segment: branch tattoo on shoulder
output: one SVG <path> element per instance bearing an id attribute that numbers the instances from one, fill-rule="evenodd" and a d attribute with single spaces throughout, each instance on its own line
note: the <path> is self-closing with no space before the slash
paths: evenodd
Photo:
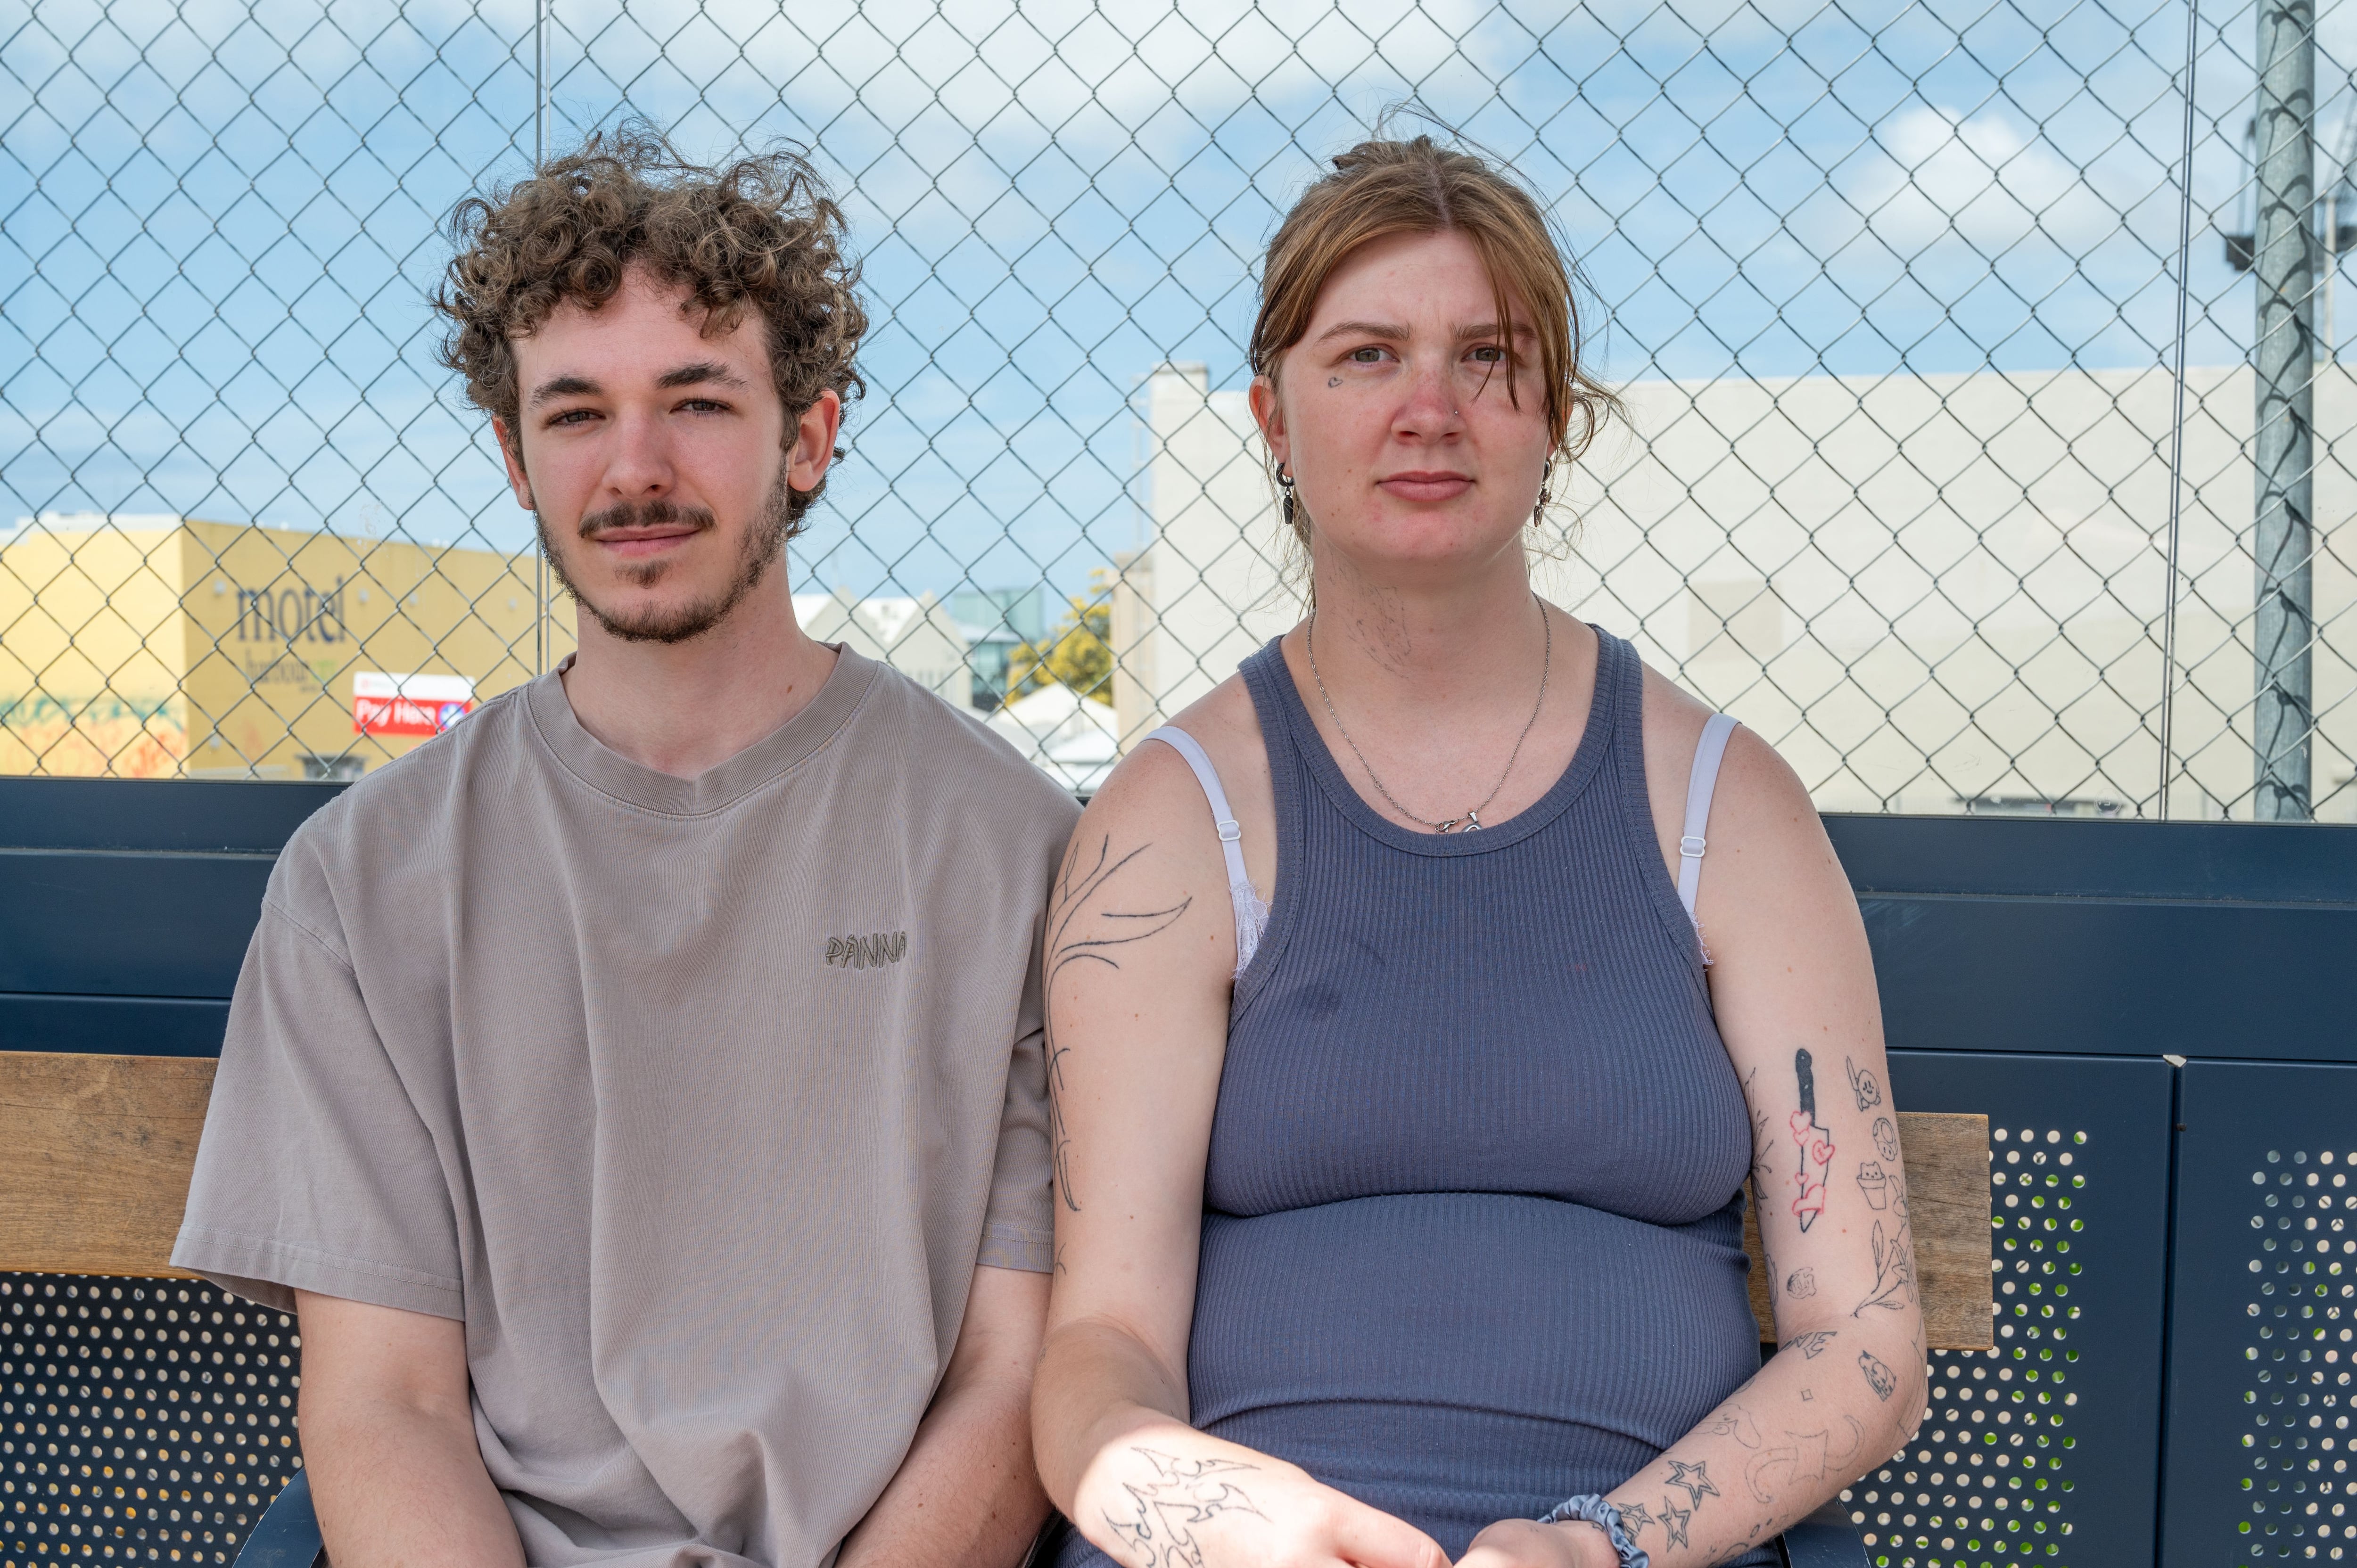
<path id="1" fill-rule="evenodd" d="M 1221 1459 L 1185 1459 L 1138 1445 L 1131 1451 L 1147 1461 L 1157 1478 L 1146 1484 L 1123 1483 L 1135 1509 L 1127 1520 L 1105 1512 L 1106 1524 L 1127 1548 L 1135 1568 L 1200 1568 L 1205 1559 L 1194 1529 L 1224 1513 L 1238 1513 L 1266 1518 L 1232 1477 L 1257 1470 L 1254 1465 Z"/>
<path id="2" fill-rule="evenodd" d="M 1114 908 L 1115 880 L 1152 846 L 1144 843 L 1116 858 L 1111 854 L 1109 835 L 1102 837 L 1092 859 L 1077 840 L 1068 852 L 1051 898 L 1043 978 L 1047 1016 L 1045 1043 L 1051 1153 L 1056 1189 L 1066 1209 L 1079 1212 L 1070 1165 L 1070 1137 L 1064 1112 L 1064 1058 L 1070 1051 L 1056 1028 L 1053 993 L 1058 979 L 1075 964 L 1100 964 L 1119 971 L 1119 949 L 1166 931 L 1188 912 L 1191 897 L 1159 909 L 1129 910 Z"/>

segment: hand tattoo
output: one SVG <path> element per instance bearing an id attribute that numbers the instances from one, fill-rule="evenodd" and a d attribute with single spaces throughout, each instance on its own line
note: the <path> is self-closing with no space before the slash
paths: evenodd
<path id="1" fill-rule="evenodd" d="M 1144 1487 L 1125 1482 L 1123 1487 L 1134 1502 L 1134 1517 L 1126 1521 L 1105 1513 L 1105 1521 L 1133 1554 L 1136 1568 L 1202 1568 L 1204 1555 L 1192 1529 L 1222 1513 L 1237 1512 L 1265 1518 L 1243 1491 L 1226 1477 L 1255 1471 L 1256 1466 L 1215 1458 L 1190 1461 L 1141 1446 L 1131 1449 L 1151 1465 L 1158 1478 Z"/>
<path id="2" fill-rule="evenodd" d="M 1189 897 L 1159 911 L 1125 911 L 1107 908 L 1107 890 L 1115 878 L 1151 846 L 1145 843 L 1116 860 L 1110 856 L 1110 836 L 1102 838 L 1092 864 L 1083 872 L 1080 869 L 1084 851 L 1076 840 L 1067 854 L 1051 903 L 1043 989 L 1047 993 L 1046 1058 L 1052 1165 L 1056 1190 L 1069 1211 L 1080 1211 L 1071 1179 L 1069 1131 L 1063 1109 L 1065 1091 L 1063 1059 L 1069 1051 L 1055 1026 L 1054 983 L 1066 969 L 1079 963 L 1100 963 L 1117 971 L 1121 966 L 1112 950 L 1161 933 L 1183 917 L 1192 903 Z"/>

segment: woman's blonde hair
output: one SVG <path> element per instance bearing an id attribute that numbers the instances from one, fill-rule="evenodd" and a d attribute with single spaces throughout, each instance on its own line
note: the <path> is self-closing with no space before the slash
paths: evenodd
<path id="1" fill-rule="evenodd" d="M 1334 159 L 1334 170 L 1313 184 L 1294 205 L 1271 242 L 1262 274 L 1261 305 L 1250 341 L 1249 362 L 1254 374 L 1277 381 L 1281 359 L 1308 331 L 1317 299 L 1334 271 L 1361 246 L 1394 234 L 1454 231 L 1467 236 L 1485 264 L 1501 325 L 1522 314 L 1538 339 L 1537 367 L 1557 464 L 1577 459 L 1620 405 L 1613 394 L 1584 368 L 1577 277 L 1536 199 L 1512 177 L 1480 156 L 1442 146 L 1426 134 L 1409 140 L 1369 139 Z M 1523 365 L 1520 350 L 1507 335 L 1511 397 Z M 1295 510 L 1291 527 L 1305 551 L 1311 536 L 1306 510 Z"/>

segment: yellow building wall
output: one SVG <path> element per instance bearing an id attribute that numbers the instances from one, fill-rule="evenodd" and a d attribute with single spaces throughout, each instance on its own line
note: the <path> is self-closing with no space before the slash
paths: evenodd
<path id="1" fill-rule="evenodd" d="M 30 533 L 0 551 L 0 773 L 303 779 L 342 762 L 369 769 L 411 748 L 424 737 L 357 735 L 351 719 L 354 672 L 463 674 L 482 700 L 531 678 L 536 658 L 533 556 L 189 520 L 169 529 Z M 544 660 L 552 666 L 574 648 L 570 606 L 557 606 L 547 618 Z"/>

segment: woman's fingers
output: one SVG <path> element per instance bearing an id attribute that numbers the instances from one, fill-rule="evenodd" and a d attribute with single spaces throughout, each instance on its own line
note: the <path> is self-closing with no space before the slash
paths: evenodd
<path id="1" fill-rule="evenodd" d="M 1345 1563 L 1359 1568 L 1448 1568 L 1448 1559 L 1437 1543 L 1423 1532 L 1394 1516 L 1350 1498 L 1338 1506 L 1331 1526 L 1334 1552 Z"/>

